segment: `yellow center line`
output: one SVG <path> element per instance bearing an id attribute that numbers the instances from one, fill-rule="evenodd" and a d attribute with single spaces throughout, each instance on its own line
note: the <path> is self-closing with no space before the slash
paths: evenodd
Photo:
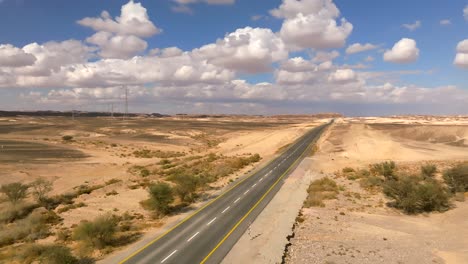
<path id="1" fill-rule="evenodd" d="M 219 199 L 224 196 L 239 185 L 245 181 L 258 173 L 259 171 L 268 166 L 276 160 L 278 158 L 274 158 L 264 166 L 257 171 L 245 178 L 240 181 L 223 193 L 197 210 L 192 214 L 186 218 L 184 219 L 176 225 L 165 232 L 153 240 L 149 242 L 144 246 L 127 257 L 121 261 L 120 260 L 119 264 L 123 264 L 128 261 L 159 240 L 187 221 L 193 217 L 201 211 Z M 295 146 L 295 142 L 284 152 L 282 153 L 286 153 L 289 149 L 291 149 Z M 302 137 L 298 139 L 297 138 L 296 142 L 301 140 L 303 138 Z M 306 135 L 311 132 L 313 131 L 309 131 Z M 312 129 L 313 130 L 316 128 Z M 279 157 L 282 155 L 278 156 Z"/>
<path id="2" fill-rule="evenodd" d="M 265 198 L 272 190 L 289 172 L 293 166 L 295 166 L 304 155 L 309 148 L 310 147 L 307 147 L 296 160 L 278 179 L 267 191 L 256 203 L 236 224 L 224 237 L 216 246 L 200 263 L 200 264 L 204 264 L 211 256 L 227 239 L 237 228 L 251 213 Z M 311 142 L 309 145 L 313 144 Z"/>

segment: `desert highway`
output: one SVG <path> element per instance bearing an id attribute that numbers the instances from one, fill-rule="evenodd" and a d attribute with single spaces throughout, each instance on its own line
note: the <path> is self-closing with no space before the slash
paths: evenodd
<path id="1" fill-rule="evenodd" d="M 283 153 L 255 173 L 233 184 L 233 186 L 222 194 L 202 207 L 190 216 L 184 219 L 171 229 L 120 262 L 122 264 L 152 264 L 156 263 L 166 264 L 175 263 L 179 264 L 190 263 L 220 263 L 224 257 L 273 197 L 281 187 L 284 180 L 306 154 L 311 145 L 320 135 L 327 125 L 322 125 L 311 130 L 297 140 Z"/>

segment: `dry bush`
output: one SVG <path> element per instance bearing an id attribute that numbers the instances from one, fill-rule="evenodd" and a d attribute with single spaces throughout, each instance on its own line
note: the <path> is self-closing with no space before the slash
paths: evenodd
<path id="1" fill-rule="evenodd" d="M 0 223 L 11 223 L 17 220 L 22 219 L 28 216 L 34 209 L 38 208 L 39 205 L 35 204 L 19 204 L 15 205 L 12 205 L 6 206 L 1 209 L 0 210 Z"/>
<path id="2" fill-rule="evenodd" d="M 41 245 L 33 244 L 31 245 L 27 245 L 21 253 L 20 258 L 22 263 L 29 264 L 36 263 L 59 264 L 77 264 L 81 262 L 77 258 L 73 256 L 70 249 L 64 246 L 56 245 L 52 244 L 46 245 Z"/>
<path id="3" fill-rule="evenodd" d="M 81 242 L 86 245 L 91 247 L 95 247 L 101 249 L 112 244 L 115 235 L 118 230 L 118 219 L 111 215 L 104 215 L 98 217 L 92 221 L 81 222 L 73 231 L 72 239 L 73 239 Z"/>
<path id="4" fill-rule="evenodd" d="M 44 238 L 50 235 L 50 226 L 58 223 L 61 219 L 52 211 L 40 210 L 36 210 L 24 219 L 19 220 L 14 223 L 7 226 L 1 227 L 0 232 L 0 247 L 20 242 L 30 242 L 34 241 L 38 239 Z"/>
<path id="5" fill-rule="evenodd" d="M 0 193 L 3 193 L 6 197 L 8 201 L 15 205 L 26 198 L 28 194 L 27 192 L 29 187 L 30 186 L 17 182 L 13 183 L 7 184 L 1 186 L 0 189 Z"/>
<path id="6" fill-rule="evenodd" d="M 464 163 L 466 164 L 461 164 L 454 167 L 445 171 L 443 174 L 443 178 L 450 189 L 452 193 L 459 192 L 468 192 L 468 163 Z"/>
<path id="7" fill-rule="evenodd" d="M 336 199 L 340 189 L 335 181 L 327 177 L 321 179 L 313 181 L 309 186 L 307 191 L 309 195 L 304 203 L 305 208 L 316 206 L 323 207 L 326 205 L 322 202 L 325 200 Z"/>
<path id="8" fill-rule="evenodd" d="M 145 149 L 141 149 L 143 150 L 138 150 L 133 152 L 133 155 L 137 158 L 159 158 L 163 159 L 179 157 L 185 156 L 185 153 L 179 152 L 169 151 L 153 150 Z"/>
<path id="9" fill-rule="evenodd" d="M 437 166 L 433 164 L 427 164 L 422 166 L 421 167 L 421 175 L 426 178 L 434 178 L 435 175 L 437 171 Z"/>
<path id="10" fill-rule="evenodd" d="M 253 163 L 260 161 L 261 159 L 260 155 L 256 154 L 244 157 L 237 157 L 239 156 L 229 157 L 228 157 L 211 153 L 203 159 L 198 159 L 191 163 L 185 163 L 175 167 L 165 170 L 164 168 L 159 173 L 168 177 L 168 180 L 171 180 L 175 177 L 186 175 L 192 175 L 200 177 L 204 182 L 209 183 L 216 181 L 217 179 L 225 177 Z"/>

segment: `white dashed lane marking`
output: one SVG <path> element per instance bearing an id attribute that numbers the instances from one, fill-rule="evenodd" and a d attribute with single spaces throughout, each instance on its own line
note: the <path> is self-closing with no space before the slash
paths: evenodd
<path id="1" fill-rule="evenodd" d="M 231 207 L 229 206 L 223 210 L 222 213 L 224 213 Z"/>
<path id="2" fill-rule="evenodd" d="M 160 262 L 163 263 L 167 260 L 178 251 L 176 250 L 173 251 L 173 252 Z"/>
<path id="3" fill-rule="evenodd" d="M 196 233 L 191 237 L 186 241 L 189 242 L 199 234 L 201 232 L 198 232 Z"/>
<path id="4" fill-rule="evenodd" d="M 207 226 L 214 222 L 217 218 L 216 216 L 215 218 L 213 218 L 209 223 L 208 221 Z"/>

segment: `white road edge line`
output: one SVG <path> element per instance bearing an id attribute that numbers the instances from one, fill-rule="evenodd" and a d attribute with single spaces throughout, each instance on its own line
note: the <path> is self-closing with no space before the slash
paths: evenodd
<path id="1" fill-rule="evenodd" d="M 201 232 L 198 232 L 196 233 L 191 237 L 186 241 L 189 242 L 199 234 Z"/>
<path id="2" fill-rule="evenodd" d="M 224 213 L 231 207 L 229 206 L 223 210 L 222 213 Z"/>
<path id="3" fill-rule="evenodd" d="M 214 217 L 211 221 L 207 223 L 207 226 L 214 222 L 217 218 L 218 217 Z"/>
<path id="4" fill-rule="evenodd" d="M 240 197 L 238 198 L 233 202 L 236 203 L 240 200 Z"/>
<path id="5" fill-rule="evenodd" d="M 178 251 L 176 250 L 173 251 L 173 252 L 160 262 L 163 263 L 167 260 Z"/>

